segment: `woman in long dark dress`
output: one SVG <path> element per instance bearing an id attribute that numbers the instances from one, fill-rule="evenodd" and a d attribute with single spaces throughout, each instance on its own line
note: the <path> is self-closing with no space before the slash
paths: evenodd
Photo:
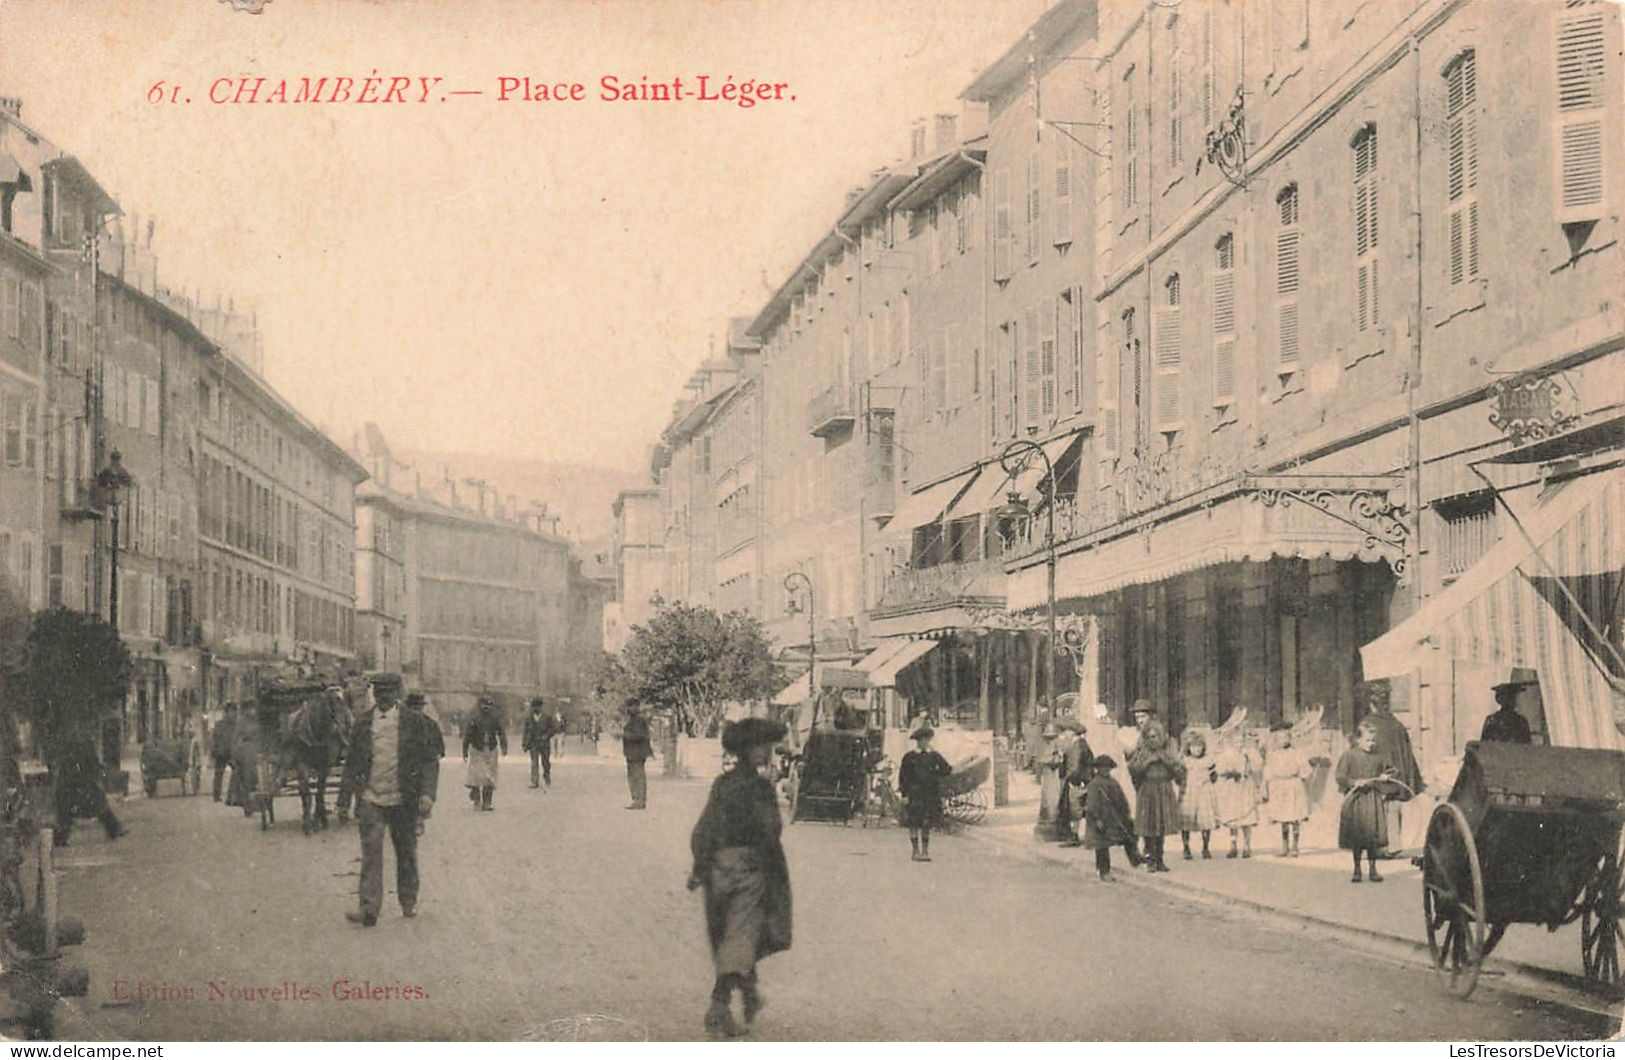
<path id="1" fill-rule="evenodd" d="M 745 1025 L 751 1024 L 763 1003 L 757 988 L 756 964 L 761 958 L 791 947 L 791 898 L 787 864 L 781 841 L 781 820 L 773 783 L 758 772 L 770 761 L 775 746 L 786 737 L 786 726 L 757 717 L 730 723 L 721 736 L 724 749 L 736 757 L 735 764 L 714 781 L 706 807 L 691 836 L 693 866 L 688 882 L 689 890 L 704 887 L 706 916 L 716 975 L 705 1030 L 736 1037 L 747 1032 L 732 1016 L 732 991 L 740 991 Z"/>
<path id="2" fill-rule="evenodd" d="M 1145 841 L 1145 859 L 1151 872 L 1169 872 L 1164 857 L 1165 836 L 1181 831 L 1182 819 L 1177 785 L 1185 781 L 1185 767 L 1160 720 L 1149 719 L 1142 728 L 1138 745 L 1129 760 L 1129 769 L 1137 794 L 1136 816 L 1139 834 Z"/>
<path id="3" fill-rule="evenodd" d="M 931 829 L 940 826 L 942 815 L 942 780 L 952 772 L 951 767 L 943 756 L 929 748 L 935 731 L 928 726 L 923 725 L 910 734 L 917 744 L 917 749 L 904 755 L 899 767 L 898 780 L 899 794 L 904 801 L 904 822 L 908 828 L 913 849 L 912 860 L 930 862 L 929 842 Z"/>

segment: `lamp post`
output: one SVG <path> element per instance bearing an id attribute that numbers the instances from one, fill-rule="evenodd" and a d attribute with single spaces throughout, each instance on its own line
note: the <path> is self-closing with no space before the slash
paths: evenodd
<path id="1" fill-rule="evenodd" d="M 1054 501 L 1055 485 L 1053 464 L 1041 445 L 1025 439 L 1016 439 L 1006 446 L 999 458 L 1001 467 L 1012 480 L 1035 454 L 1042 461 L 1049 486 L 1049 501 L 1046 505 L 1045 547 L 1047 575 L 1047 642 L 1044 658 L 1045 688 L 1050 697 L 1054 695 L 1054 653 L 1056 649 L 1056 561 L 1054 527 Z M 1005 504 L 996 510 L 996 514 L 1004 518 L 1029 519 L 1032 511 L 1016 490 L 1012 489 Z M 1017 711 L 1016 734 L 1021 736 L 1021 712 Z"/>
<path id="2" fill-rule="evenodd" d="M 804 572 L 792 571 L 784 578 L 784 586 L 787 592 L 786 614 L 795 614 L 801 609 L 796 594 L 798 586 L 804 589 L 806 595 L 809 633 L 809 693 L 813 706 L 810 724 L 816 727 L 818 710 L 818 700 L 816 678 L 816 629 L 814 588 L 810 579 Z"/>
<path id="3" fill-rule="evenodd" d="M 115 631 L 119 628 L 119 550 L 120 508 L 123 491 L 131 485 L 133 480 L 123 467 L 120 453 L 116 449 L 110 453 L 107 465 L 98 472 L 96 482 L 101 504 L 109 510 L 110 522 L 110 554 L 109 621 Z"/>

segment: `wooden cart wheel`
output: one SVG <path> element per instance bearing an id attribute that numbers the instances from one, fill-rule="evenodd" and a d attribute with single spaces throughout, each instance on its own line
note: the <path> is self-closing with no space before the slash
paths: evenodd
<path id="1" fill-rule="evenodd" d="M 1440 804 L 1429 821 L 1423 857 L 1423 907 L 1428 943 L 1433 962 L 1448 992 L 1465 1001 L 1476 987 L 1486 947 L 1485 899 L 1482 873 L 1476 844 L 1464 814 L 1453 803 Z"/>
<path id="2" fill-rule="evenodd" d="M 1622 866 L 1625 862 L 1625 830 L 1613 849 L 1601 859 L 1596 872 L 1586 888 L 1581 918 L 1581 945 L 1585 973 L 1588 980 L 1616 989 L 1622 984 L 1621 959 L 1622 933 L 1620 923 L 1623 893 Z"/>

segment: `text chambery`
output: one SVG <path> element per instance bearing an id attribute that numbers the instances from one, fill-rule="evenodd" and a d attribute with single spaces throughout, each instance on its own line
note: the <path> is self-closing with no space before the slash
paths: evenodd
<path id="1" fill-rule="evenodd" d="M 439 76 L 382 74 L 375 70 L 365 78 L 339 75 L 283 77 L 251 75 L 221 76 L 210 80 L 197 97 L 213 105 L 243 107 L 274 105 L 418 105 L 490 98 L 497 102 L 552 103 L 714 103 L 746 109 L 762 104 L 797 100 L 787 81 L 709 74 L 652 78 L 646 75 L 629 79 L 605 74 L 592 81 L 505 74 L 483 87 L 460 87 Z M 153 105 L 186 105 L 195 102 L 191 87 L 162 79 L 148 87 L 146 100 Z"/>

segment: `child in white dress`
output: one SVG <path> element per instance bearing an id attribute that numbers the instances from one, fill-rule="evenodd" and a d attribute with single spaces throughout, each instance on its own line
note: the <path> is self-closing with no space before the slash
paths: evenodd
<path id="1" fill-rule="evenodd" d="M 1281 722 L 1272 727 L 1270 745 L 1263 769 L 1268 817 L 1280 826 L 1282 843 L 1281 857 L 1298 857 L 1301 823 L 1309 817 L 1309 809 L 1306 782 L 1311 774 L 1311 765 L 1302 752 L 1292 746 L 1290 723 Z"/>
<path id="2" fill-rule="evenodd" d="M 1229 860 L 1238 857 L 1237 841 L 1239 832 L 1244 845 L 1240 857 L 1251 858 L 1252 831 L 1259 821 L 1258 808 L 1259 796 L 1258 777 L 1263 765 L 1259 755 L 1246 740 L 1242 732 L 1237 728 L 1226 735 L 1214 760 L 1214 767 L 1217 777 L 1215 792 L 1220 823 L 1228 828 L 1230 836 Z"/>

